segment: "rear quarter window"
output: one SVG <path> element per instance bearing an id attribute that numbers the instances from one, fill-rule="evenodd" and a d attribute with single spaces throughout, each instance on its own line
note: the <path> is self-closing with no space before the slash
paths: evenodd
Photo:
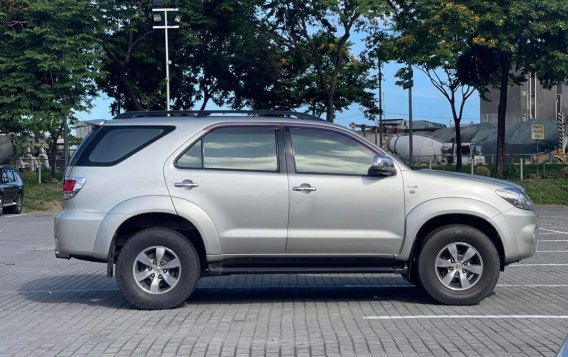
<path id="1" fill-rule="evenodd" d="M 86 145 L 75 162 L 75 166 L 113 166 L 133 155 L 140 150 L 156 141 L 173 130 L 173 127 L 159 126 L 109 126 L 100 128 L 97 132 Z"/>

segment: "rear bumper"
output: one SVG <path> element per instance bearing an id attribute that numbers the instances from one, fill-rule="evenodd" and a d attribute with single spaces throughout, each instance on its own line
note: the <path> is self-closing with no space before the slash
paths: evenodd
<path id="1" fill-rule="evenodd" d="M 68 259 L 73 256 L 93 257 L 93 250 L 98 231 L 105 215 L 97 213 L 87 213 L 74 209 L 65 209 L 56 216 L 54 221 L 55 255 L 57 258 Z"/>

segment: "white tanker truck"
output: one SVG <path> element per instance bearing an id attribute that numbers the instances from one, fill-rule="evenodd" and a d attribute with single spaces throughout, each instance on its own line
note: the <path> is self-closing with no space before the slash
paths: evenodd
<path id="1" fill-rule="evenodd" d="M 416 163 L 448 164 L 455 163 L 457 159 L 457 146 L 453 143 L 445 143 L 435 138 L 428 136 L 415 134 L 413 137 L 413 155 Z M 465 164 L 471 164 L 472 149 L 475 165 L 485 164 L 485 158 L 481 151 L 481 147 L 467 143 L 461 143 L 462 162 Z M 392 137 L 389 142 L 388 147 L 391 152 L 404 159 L 409 159 L 409 135 L 401 135 L 403 136 Z"/>

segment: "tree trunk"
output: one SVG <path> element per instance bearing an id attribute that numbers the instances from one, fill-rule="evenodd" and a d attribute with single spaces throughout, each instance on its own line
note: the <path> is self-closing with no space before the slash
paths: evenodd
<path id="1" fill-rule="evenodd" d="M 201 111 L 205 110 L 205 109 L 210 98 L 209 94 L 206 90 L 205 92 L 204 97 L 202 104 L 200 108 Z"/>
<path id="2" fill-rule="evenodd" d="M 498 109 L 497 141 L 497 148 L 496 177 L 502 179 L 504 178 L 505 155 L 505 123 L 507 107 L 507 99 L 508 85 L 510 66 L 510 56 L 505 56 L 500 62 L 501 75 L 500 82 L 500 93 Z"/>
<path id="3" fill-rule="evenodd" d="M 123 84 L 125 89 L 126 95 L 131 101 L 133 105 L 133 109 L 137 111 L 143 111 L 144 109 L 141 104 L 138 98 L 133 89 L 131 84 L 128 79 L 123 69 L 121 69 L 119 73 L 119 78 L 120 80 Z M 126 109 L 128 110 L 128 104 Z"/>
<path id="4" fill-rule="evenodd" d="M 461 145 L 462 141 L 461 136 L 461 129 L 460 131 L 461 123 L 461 119 L 457 118 L 454 117 L 455 131 L 456 135 L 455 133 L 456 157 L 456 172 L 460 172 L 462 168 L 462 156 Z"/>
<path id="5" fill-rule="evenodd" d="M 59 139 L 52 136 L 52 141 L 50 147 L 50 154 L 52 159 L 52 163 L 50 169 L 50 173 L 52 178 L 56 177 L 55 176 L 56 170 L 56 165 L 57 161 L 56 157 L 57 145 L 57 139 Z"/>
<path id="6" fill-rule="evenodd" d="M 331 92 L 326 95 L 326 120 L 329 122 L 333 122 L 334 120 L 334 108 L 333 92 L 332 94 Z"/>

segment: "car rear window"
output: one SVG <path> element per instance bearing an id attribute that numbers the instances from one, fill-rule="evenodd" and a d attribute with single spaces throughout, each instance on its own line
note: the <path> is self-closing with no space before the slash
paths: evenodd
<path id="1" fill-rule="evenodd" d="M 72 163 L 76 166 L 111 166 L 115 165 L 149 145 L 173 130 L 173 127 L 157 126 L 109 126 L 100 128 L 90 139 L 84 146 L 77 158 L 73 158 Z"/>

